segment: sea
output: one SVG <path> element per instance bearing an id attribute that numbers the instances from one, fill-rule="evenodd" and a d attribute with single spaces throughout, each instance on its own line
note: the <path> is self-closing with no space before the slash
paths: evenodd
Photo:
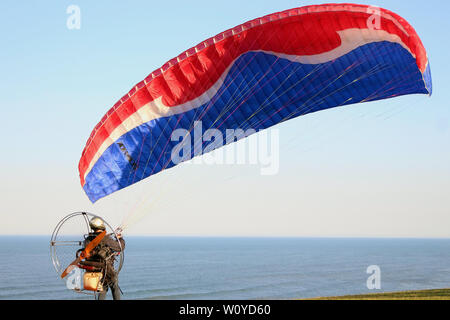
<path id="1" fill-rule="evenodd" d="M 119 276 L 119 283 L 123 293 L 122 299 L 244 300 L 267 299 L 298 299 L 334 296 L 412 290 L 450 288 L 450 239 L 388 239 L 300 238 L 213 238 L 191 237 L 127 237 L 123 268 Z M 0 299 L 37 299 L 41 300 L 93 299 L 92 295 L 68 290 L 66 280 L 60 279 L 53 266 L 49 246 L 51 236 L 0 236 Z M 109 292 L 107 298 L 112 299 Z"/>

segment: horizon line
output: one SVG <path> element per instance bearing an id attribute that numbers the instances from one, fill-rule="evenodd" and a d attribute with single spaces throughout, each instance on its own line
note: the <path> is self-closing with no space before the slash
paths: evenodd
<path id="1" fill-rule="evenodd" d="M 351 239 L 384 240 L 450 240 L 450 236 L 446 237 L 442 236 L 370 236 L 301 236 L 285 235 L 287 236 L 279 235 L 159 235 L 137 234 L 133 234 L 129 235 L 125 235 L 124 238 L 189 238 L 202 238 L 233 239 L 283 239 Z M 0 237 L 47 237 L 51 238 L 52 234 L 0 234 Z M 75 236 L 78 234 L 69 234 L 66 236 Z"/>

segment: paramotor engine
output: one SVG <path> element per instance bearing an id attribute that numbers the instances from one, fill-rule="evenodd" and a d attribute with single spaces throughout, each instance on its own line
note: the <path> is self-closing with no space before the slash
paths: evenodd
<path id="1" fill-rule="evenodd" d="M 92 235 L 92 231 L 89 225 L 90 219 L 98 216 L 85 212 L 76 212 L 66 216 L 58 223 L 53 232 L 50 242 L 50 252 L 53 265 L 59 276 L 65 280 L 68 288 L 76 292 L 93 294 L 93 291 L 86 291 L 81 281 L 85 272 L 89 271 L 79 265 L 79 262 L 92 252 L 98 244 L 93 240 L 89 243 L 88 239 L 90 234 Z M 99 243 L 106 234 L 110 235 L 122 248 L 121 242 L 118 240 L 116 231 L 102 218 L 104 222 L 106 229 L 97 239 Z M 116 273 L 120 273 L 124 260 L 124 253 L 122 249 L 121 251 L 116 253 L 113 266 Z M 73 272 L 77 273 L 77 277 L 65 277 Z"/>

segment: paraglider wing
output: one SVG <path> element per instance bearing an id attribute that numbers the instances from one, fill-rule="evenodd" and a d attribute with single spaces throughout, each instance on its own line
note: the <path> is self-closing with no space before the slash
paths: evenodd
<path id="1" fill-rule="evenodd" d="M 184 52 L 153 72 L 113 106 L 93 130 L 84 150 L 79 165 L 81 185 L 92 202 L 179 163 L 173 160 L 172 153 L 182 141 L 171 134 L 178 129 L 191 133 L 200 121 L 203 129 L 213 128 L 225 133 L 225 129 L 253 129 L 258 131 L 299 116 L 331 108 L 411 94 L 432 94 L 431 75 L 426 51 L 415 30 L 402 18 L 388 10 L 361 5 L 343 4 L 332 4 L 304 7 L 273 14 L 247 22 L 217 35 Z M 188 139 L 190 154 L 183 156 L 183 161 L 200 154 L 193 139 Z M 201 142 L 203 149 L 216 141 Z"/>

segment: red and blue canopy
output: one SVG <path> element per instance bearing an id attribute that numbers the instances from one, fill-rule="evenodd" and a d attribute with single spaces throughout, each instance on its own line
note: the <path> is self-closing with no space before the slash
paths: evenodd
<path id="1" fill-rule="evenodd" d="M 180 142 L 171 140 L 171 133 L 178 128 L 192 131 L 196 121 L 201 121 L 204 128 L 214 128 L 224 132 L 228 129 L 265 129 L 287 120 L 310 113 L 331 108 L 411 94 L 432 94 L 431 75 L 426 51 L 417 33 L 403 18 L 388 10 L 353 4 L 328 4 L 293 9 L 249 21 L 206 40 L 169 61 L 135 86 L 111 108 L 93 130 L 83 151 L 79 166 L 81 185 L 92 202 L 175 165 L 171 158 L 172 149 Z"/>

